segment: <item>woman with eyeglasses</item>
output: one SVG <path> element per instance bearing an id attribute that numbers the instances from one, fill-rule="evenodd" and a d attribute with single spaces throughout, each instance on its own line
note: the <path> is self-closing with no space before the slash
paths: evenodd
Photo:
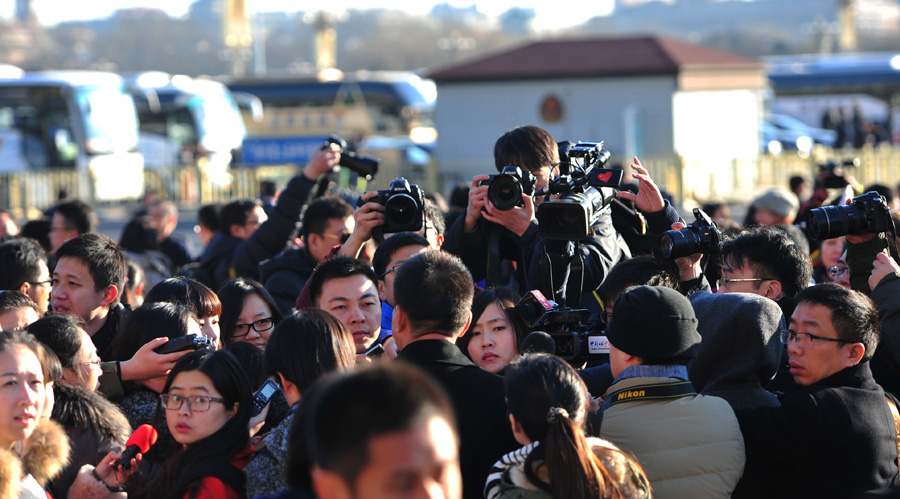
<path id="1" fill-rule="evenodd" d="M 468 330 L 457 340 L 457 347 L 478 366 L 492 373 L 501 373 L 520 352 L 523 341 L 528 332 L 527 326 L 513 309 L 520 298 L 516 292 L 506 288 L 491 288 L 480 293 L 473 299 L 472 312 L 472 320 Z"/>
<path id="2" fill-rule="evenodd" d="M 243 278 L 239 278 L 226 281 L 217 292 L 222 305 L 222 313 L 220 322 L 223 344 L 229 344 L 236 341 L 243 341 L 251 343 L 264 350 L 269 337 L 277 323 L 281 321 L 283 316 L 271 296 L 261 284 L 255 280 Z"/>
<path id="3" fill-rule="evenodd" d="M 142 496 L 160 498 L 241 499 L 246 498 L 244 469 L 253 451 L 248 430 L 251 412 L 251 387 L 242 367 L 228 351 L 203 349 L 188 354 L 180 359 L 169 374 L 159 399 L 161 408 L 165 414 L 166 427 L 181 447 L 180 451 L 165 464 L 164 472 L 148 485 Z"/>

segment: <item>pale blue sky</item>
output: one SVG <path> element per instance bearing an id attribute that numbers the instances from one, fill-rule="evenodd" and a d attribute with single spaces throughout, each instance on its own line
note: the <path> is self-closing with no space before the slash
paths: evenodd
<path id="1" fill-rule="evenodd" d="M 33 0 L 34 8 L 40 21 L 45 24 L 55 24 L 62 21 L 108 17 L 116 8 L 145 7 L 161 8 L 174 16 L 180 16 L 187 13 L 191 0 L 91 0 L 83 1 L 61 0 Z M 536 27 L 541 29 L 566 27 L 578 24 L 593 16 L 609 14 L 613 7 L 613 0 L 594 0 L 590 2 L 577 2 L 573 0 L 559 0 L 551 2 L 544 0 L 519 0 L 514 3 L 520 7 L 534 8 L 537 14 Z M 295 0 L 247 0 L 249 10 L 297 12 L 299 5 L 308 8 L 309 4 Z M 384 0 L 377 3 L 379 7 L 394 8 L 416 14 L 426 14 L 436 2 L 416 0 Z M 505 11 L 513 4 L 509 1 L 497 0 L 464 1 L 448 0 L 451 5 L 462 6 L 477 5 L 479 11 L 490 16 L 495 16 Z M 332 9 L 371 8 L 372 2 L 368 0 L 332 0 L 328 2 Z M 15 0 L 0 0 L 0 17 L 9 18 L 13 15 Z"/>

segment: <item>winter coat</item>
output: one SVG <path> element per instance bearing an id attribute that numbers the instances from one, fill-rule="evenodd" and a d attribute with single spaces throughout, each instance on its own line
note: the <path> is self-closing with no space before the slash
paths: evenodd
<path id="1" fill-rule="evenodd" d="M 306 248 L 298 248 L 287 250 L 269 260 L 260 263 L 260 280 L 272 296 L 282 313 L 287 317 L 294 309 L 294 305 L 304 286 L 317 264 L 315 260 Z"/>
<path id="2" fill-rule="evenodd" d="M 5 498 L 36 499 L 47 499 L 43 487 L 62 470 L 68 460 L 69 450 L 69 442 L 62 428 L 54 421 L 41 421 L 30 437 L 24 441 L 24 451 L 21 456 L 13 449 L 0 449 L 0 497 Z"/>
<path id="3" fill-rule="evenodd" d="M 56 383 L 53 388 L 55 401 L 51 418 L 62 426 L 68 437 L 71 447 L 69 464 L 46 486 L 55 499 L 64 498 L 83 464 L 96 465 L 109 451 L 123 447 L 132 431 L 128 421 L 115 404 L 108 401 L 101 395 L 67 383 Z"/>
<path id="4" fill-rule="evenodd" d="M 288 435 L 293 417 L 292 412 L 276 427 L 263 438 L 263 445 L 246 468 L 245 473 L 247 477 L 247 488 L 248 498 L 266 494 L 273 494 L 286 487 L 285 468 L 289 443 Z"/>
<path id="5" fill-rule="evenodd" d="M 735 415 L 728 403 L 718 397 L 695 395 L 665 400 L 631 400 L 614 405 L 604 410 L 600 435 L 625 451 L 632 453 L 644 469 L 657 498 L 702 498 L 730 497 L 743 472 L 745 462 L 744 441 Z M 680 380 L 674 378 L 632 377 L 619 380 L 608 389 L 603 398 L 617 391 L 642 385 L 675 383 Z"/>

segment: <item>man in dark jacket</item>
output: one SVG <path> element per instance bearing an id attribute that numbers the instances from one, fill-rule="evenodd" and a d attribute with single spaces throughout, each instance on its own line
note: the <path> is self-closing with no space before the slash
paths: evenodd
<path id="1" fill-rule="evenodd" d="M 884 390 L 873 380 L 869 364 L 878 342 L 878 316 L 872 301 L 861 293 L 833 284 L 823 284 L 808 288 L 799 294 L 789 329 L 781 332 L 781 339 L 788 347 L 790 371 L 800 389 L 785 396 L 780 407 L 764 407 L 737 412 L 749 456 L 766 460 L 770 465 L 767 497 L 860 497 L 866 494 L 896 497 L 899 493 L 895 423 Z"/>
<path id="2" fill-rule="evenodd" d="M 493 463 L 502 456 L 518 447 L 507 419 L 502 378 L 483 370 L 471 362 L 455 345 L 455 341 L 467 328 L 471 320 L 471 305 L 474 292 L 471 275 L 459 259 L 444 252 L 429 250 L 411 258 L 398 268 L 394 284 L 394 298 L 393 335 L 400 352 L 397 359 L 417 365 L 433 376 L 448 393 L 453 404 L 460 431 L 460 462 L 463 481 L 463 498 L 481 498 L 488 473 Z"/>
<path id="3" fill-rule="evenodd" d="M 267 217 L 259 200 L 237 200 L 225 205 L 221 210 L 219 233 L 213 239 L 200 258 L 199 268 L 192 276 L 202 281 L 215 291 L 227 280 L 236 277 L 259 279 L 259 263 L 272 257 L 284 249 L 293 236 L 303 206 L 320 176 L 330 171 L 338 164 L 340 155 L 336 148 L 327 145 L 318 151 L 309 164 L 304 167 L 303 173 L 292 178 L 281 195 L 271 218 Z"/>
<path id="4" fill-rule="evenodd" d="M 260 279 L 273 297 L 283 314 L 288 315 L 293 311 L 296 300 L 316 266 L 322 262 L 335 245 L 341 244 L 354 228 L 353 210 L 348 203 L 337 197 L 324 197 L 310 203 L 304 213 L 300 230 L 304 245 L 299 248 L 290 248 L 271 259 L 260 264 Z"/>

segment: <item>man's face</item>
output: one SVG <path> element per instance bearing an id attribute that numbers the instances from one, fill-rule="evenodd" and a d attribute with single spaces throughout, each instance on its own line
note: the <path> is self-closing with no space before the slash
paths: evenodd
<path id="1" fill-rule="evenodd" d="M 106 296 L 105 290 L 95 291 L 95 282 L 89 271 L 88 266 L 78 258 L 72 257 L 63 257 L 58 262 L 53 274 L 53 285 L 51 293 L 52 306 L 54 315 L 75 315 L 88 322 L 100 316 L 104 308 L 108 307 L 110 301 Z"/>
<path id="2" fill-rule="evenodd" d="M 261 206 L 255 206 L 249 213 L 245 222 L 242 226 L 232 225 L 231 234 L 242 239 L 249 239 L 261 225 L 267 221 L 267 216 Z"/>
<path id="3" fill-rule="evenodd" d="M 774 279 L 763 279 L 764 276 L 756 276 L 754 270 L 745 257 L 740 267 L 731 258 L 726 258 L 725 262 L 722 269 L 722 278 L 717 293 L 750 293 L 774 299 L 780 298 L 780 296 L 772 296 L 773 294 L 770 286 L 766 286 Z M 734 279 L 739 281 L 729 281 L 726 279 Z M 739 279 L 749 279 L 744 282 Z"/>
<path id="4" fill-rule="evenodd" d="M 798 336 L 788 347 L 790 372 L 797 384 L 805 386 L 814 384 L 852 365 L 846 362 L 849 355 L 850 344 L 816 339 L 809 339 Z M 832 322 L 832 311 L 823 305 L 801 302 L 796 308 L 791 318 L 790 329 L 798 333 L 807 333 L 825 338 L 838 339 L 837 333 Z"/>
<path id="5" fill-rule="evenodd" d="M 29 287 L 26 294 L 37 304 L 42 312 L 46 312 L 51 294 L 50 277 L 49 271 L 47 265 L 44 261 L 39 261 L 39 267 L 40 269 L 37 280 L 29 283 Z"/>
<path id="6" fill-rule="evenodd" d="M 150 211 L 150 217 L 153 222 L 159 239 L 162 240 L 166 239 L 174 230 L 177 224 L 177 217 L 168 214 L 166 209 L 161 205 L 155 205 Z"/>
<path id="7" fill-rule="evenodd" d="M 78 234 L 77 230 L 69 224 L 67 220 L 59 213 L 54 213 L 54 214 L 51 220 L 51 226 L 49 234 L 49 239 L 53 253 L 67 241 L 76 237 Z"/>
<path id="8" fill-rule="evenodd" d="M 774 225 L 786 223 L 785 217 L 783 217 L 763 208 L 757 208 L 754 213 L 754 221 L 760 225 Z"/>
<path id="9" fill-rule="evenodd" d="M 414 256 L 428 250 L 428 248 L 421 246 L 412 245 L 403 247 L 396 251 L 387 265 L 386 272 L 379 282 L 379 290 L 380 298 L 392 307 L 395 303 L 393 294 L 394 282 L 399 266 Z"/>
<path id="10" fill-rule="evenodd" d="M 325 281 L 322 287 L 321 295 L 318 299 L 317 307 L 330 313 L 340 321 L 349 330 L 353 337 L 357 354 L 365 353 L 373 344 L 379 336 L 381 327 L 381 305 L 376 286 L 366 275 L 358 274 L 347 277 L 336 278 Z"/>
<path id="11" fill-rule="evenodd" d="M 328 220 L 328 224 L 322 234 L 308 234 L 306 242 L 310 253 L 317 262 L 322 262 L 334 246 L 343 243 L 342 239 L 349 236 L 355 226 L 355 221 L 351 216 L 344 218 L 332 218 Z"/>
<path id="12" fill-rule="evenodd" d="M 10 331 L 16 329 L 24 329 L 29 325 L 39 319 L 38 315 L 33 308 L 29 306 L 0 313 L 0 331 Z"/>
<path id="13" fill-rule="evenodd" d="M 368 441 L 368 462 L 356 477 L 355 489 L 347 496 L 359 499 L 405 498 L 456 499 L 461 498 L 461 479 L 457 451 L 457 440 L 453 430 L 443 417 L 434 416 L 415 427 L 373 437 Z M 319 495 L 325 499 L 332 499 L 332 494 Z M 344 483 L 345 490 L 350 488 Z"/>

